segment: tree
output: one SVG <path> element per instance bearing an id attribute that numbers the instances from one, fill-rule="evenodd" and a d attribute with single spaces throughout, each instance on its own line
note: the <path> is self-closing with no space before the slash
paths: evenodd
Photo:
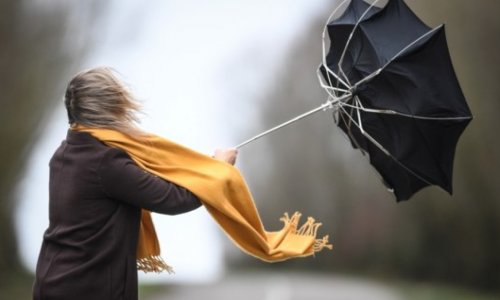
<path id="1" fill-rule="evenodd" d="M 0 137 L 2 141 L 0 151 L 2 159 L 0 163 L 0 241 L 0 295 L 14 289 L 29 291 L 31 283 L 25 287 L 25 281 L 17 282 L 21 278 L 26 278 L 26 274 L 20 262 L 17 249 L 17 242 L 13 225 L 15 202 L 14 190 L 32 146 L 37 139 L 38 130 L 44 123 L 52 107 L 61 100 L 66 79 L 78 66 L 87 50 L 92 31 L 90 23 L 98 18 L 98 8 L 103 8 L 94 1 L 81 4 L 63 1 L 48 2 L 42 1 L 29 1 L 5 0 L 0 2 L 0 40 L 2 45 L 0 49 L 0 89 L 2 93 L 0 100 Z"/>

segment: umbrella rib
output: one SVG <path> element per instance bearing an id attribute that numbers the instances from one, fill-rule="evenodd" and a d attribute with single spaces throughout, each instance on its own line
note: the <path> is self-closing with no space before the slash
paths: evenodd
<path id="1" fill-rule="evenodd" d="M 330 75 L 333 75 L 337 80 L 337 81 L 341 83 L 346 87 L 350 89 L 351 89 L 351 85 L 345 82 L 341 79 L 339 75 L 338 75 L 334 72 L 325 64 L 323 64 L 323 65 L 325 69 L 326 70 L 330 85 L 332 85 L 330 77 Z"/>
<path id="2" fill-rule="evenodd" d="M 395 157 L 392 155 L 391 154 L 392 159 L 396 162 L 406 170 L 415 176 L 415 177 L 429 185 L 433 185 L 434 184 L 425 179 L 421 176 L 416 173 L 416 172 L 412 170 Z M 431 153 L 429 149 L 430 149 L 428 143 L 424 143 L 425 148 L 429 154 L 430 153 Z M 410 110 L 405 101 L 402 102 L 407 106 L 407 110 L 410 111 Z M 412 123 L 416 123 L 415 120 L 419 120 L 416 118 L 411 118 L 409 119 L 413 119 L 414 122 Z M 431 155 L 434 161 L 435 160 L 437 159 Z M 393 85 L 395 84 L 393 82 L 388 82 Z M 400 99 L 404 97 L 400 95 Z M 423 136 L 422 137 L 425 141 L 425 137 Z M 416 124 L 414 125 L 418 128 L 419 128 Z M 419 130 L 420 134 L 422 133 Z"/>
<path id="3" fill-rule="evenodd" d="M 324 67 L 327 73 L 328 78 L 330 85 L 332 85 L 331 78 L 330 80 L 330 75 L 333 75 L 337 80 L 337 81 L 341 83 L 346 87 L 350 89 L 351 89 L 351 85 L 348 84 L 343 81 L 340 77 L 340 76 L 335 73 L 325 64 L 323 64 Z"/>
<path id="4" fill-rule="evenodd" d="M 472 117 L 470 116 L 466 116 L 448 117 L 430 117 L 414 115 L 406 114 L 398 112 L 394 112 L 394 114 L 402 116 L 416 119 L 429 120 L 461 120 L 472 119 Z"/>
<path id="5" fill-rule="evenodd" d="M 328 100 L 333 99 L 336 97 L 336 90 L 332 87 L 331 86 L 327 86 L 323 81 L 320 74 L 319 75 L 319 70 L 317 70 L 317 75 L 320 85 L 327 93 L 329 97 Z M 330 87 L 333 90 L 331 91 L 330 92 Z"/>
<path id="6" fill-rule="evenodd" d="M 405 117 L 411 118 L 415 120 L 458 120 L 473 119 L 470 116 L 466 117 L 430 117 L 416 116 L 408 114 L 401 113 L 391 110 L 386 110 L 368 109 L 363 107 L 362 103 L 357 104 L 357 106 L 352 105 L 347 103 L 340 103 L 340 105 L 353 108 L 351 109 L 362 110 L 369 113 L 385 114 L 394 115 L 399 115 Z M 417 174 L 389 153 L 393 160 L 394 160 L 417 178 L 430 185 L 434 185 L 432 183 Z M 429 154 L 431 153 L 430 148 L 428 143 L 421 131 L 419 126 L 415 125 L 421 135 L 424 141 L 424 146 L 427 150 Z M 431 156 L 435 162 L 435 165 L 438 166 L 437 159 L 431 154 Z M 439 166 L 438 168 L 446 178 L 446 175 Z M 355 123 L 360 129 L 363 134 L 365 133 L 362 128 Z"/>
<path id="7" fill-rule="evenodd" d="M 359 125 L 353 117 L 346 113 L 348 112 L 343 108 L 343 105 L 340 105 L 340 107 L 347 115 L 351 121 L 355 126 L 359 128 L 361 133 L 374 144 L 383 152 L 387 155 L 391 155 L 392 156 L 388 150 L 384 147 L 369 134 L 365 132 L 362 128 L 363 127 Z"/>
<path id="8" fill-rule="evenodd" d="M 377 141 L 368 133 L 366 131 L 362 130 L 359 124 L 357 124 L 355 120 L 349 115 L 347 113 L 343 106 L 346 104 L 340 103 L 339 105 L 342 110 L 348 115 L 349 119 L 351 119 L 352 123 L 359 128 L 361 133 L 380 150 L 385 154 L 395 161 L 395 162 L 417 178 L 422 181 L 429 185 L 433 185 L 433 184 L 412 170 L 404 164 L 401 162 L 395 157 L 384 147 Z"/>
<path id="9" fill-rule="evenodd" d="M 461 120 L 472 119 L 472 117 L 471 116 L 467 116 L 445 117 L 430 117 L 417 115 L 407 114 L 392 110 L 388 109 L 380 109 L 366 108 L 362 106 L 358 107 L 347 103 L 342 104 L 349 107 L 358 108 L 363 111 L 369 113 L 385 114 L 392 115 L 397 115 L 410 118 L 426 120 Z"/>
<path id="10" fill-rule="evenodd" d="M 355 96 L 354 98 L 355 104 L 356 102 L 356 107 L 355 107 L 358 120 L 360 126 L 360 130 L 363 132 L 364 132 L 363 125 L 361 118 L 360 109 L 362 105 L 361 104 L 359 100 L 359 97 Z"/>
<path id="11" fill-rule="evenodd" d="M 335 96 L 336 98 L 336 95 L 333 95 L 329 93 L 329 90 L 338 91 L 345 93 L 348 93 L 349 91 L 349 90 L 336 87 L 334 87 L 331 85 L 331 81 L 330 80 L 330 85 L 328 85 L 324 82 L 319 70 L 319 68 L 318 68 L 316 73 L 317 73 L 318 80 L 320 84 L 321 87 L 327 91 L 330 96 L 334 97 Z"/>
<path id="12" fill-rule="evenodd" d="M 432 29 L 418 38 L 414 41 L 405 47 L 400 51 L 383 66 L 382 69 L 385 69 L 388 65 L 402 54 L 411 47 L 417 43 L 421 40 L 439 29 L 443 27 L 443 24 Z"/>
<path id="13" fill-rule="evenodd" d="M 333 17 L 342 6 L 343 5 L 350 0 L 345 0 L 337 6 L 330 15 L 323 29 L 322 36 L 322 63 L 325 68 L 330 86 L 332 86 L 332 84 L 329 73 L 330 74 L 332 74 L 337 80 L 337 81 L 342 83 L 345 87 L 350 88 L 350 85 L 346 83 L 336 74 L 328 67 L 326 60 L 326 47 L 325 43 L 326 31 L 328 25 Z M 330 43 L 333 44 L 333 40 L 331 40 Z"/>
<path id="14" fill-rule="evenodd" d="M 433 29 L 432 29 L 415 40 L 406 46 L 395 55 L 385 64 L 380 68 L 373 72 L 369 75 L 354 84 L 353 89 L 355 90 L 360 85 L 372 79 L 377 76 L 391 63 L 407 50 L 412 46 L 414 45 L 424 38 L 429 35 L 443 26 L 444 25 L 441 25 L 437 27 Z"/>
<path id="15" fill-rule="evenodd" d="M 355 144 L 356 148 L 360 150 L 363 156 L 367 155 L 366 154 L 365 150 L 362 148 L 357 140 L 354 136 L 351 129 L 351 124 L 350 119 L 348 124 L 348 122 L 343 115 L 343 113 L 339 113 L 341 119 L 347 130 L 347 135 L 354 144 Z M 344 109 L 344 113 L 348 113 L 345 111 Z"/>
<path id="16" fill-rule="evenodd" d="M 359 25 L 368 12 L 372 9 L 379 0 L 375 0 L 364 12 L 358 20 L 355 25 L 351 32 L 344 48 L 341 56 L 338 63 L 339 72 L 343 75 L 347 82 L 349 82 L 349 81 L 342 67 L 342 66 L 345 56 L 347 49 L 350 45 L 350 44 L 355 32 L 359 26 Z"/>

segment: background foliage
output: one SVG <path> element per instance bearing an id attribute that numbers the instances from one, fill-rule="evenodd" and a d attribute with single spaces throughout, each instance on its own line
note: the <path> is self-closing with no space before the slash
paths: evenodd
<path id="1" fill-rule="evenodd" d="M 59 101 L 68 77 L 77 70 L 79 64 L 88 50 L 93 32 L 90 22 L 96 20 L 103 5 L 96 5 L 95 1 L 87 1 L 81 4 L 65 1 L 59 1 L 58 5 L 44 5 L 43 1 L 2 0 L 0 6 L 0 89 L 2 93 L 0 97 L 0 139 L 2 140 L 0 150 L 0 232 L 0 294 L 11 295 L 15 292 L 27 293 L 31 292 L 31 278 L 25 272 L 20 264 L 13 224 L 15 205 L 15 187 L 31 149 L 38 137 L 40 130 L 47 118 L 48 114 Z"/>

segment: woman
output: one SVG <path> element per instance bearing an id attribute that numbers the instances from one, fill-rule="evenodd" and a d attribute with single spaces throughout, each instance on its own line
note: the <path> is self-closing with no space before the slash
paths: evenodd
<path id="1" fill-rule="evenodd" d="M 139 108 L 132 95 L 109 68 L 96 68 L 77 74 L 70 82 L 65 93 L 65 103 L 71 127 L 65 140 L 56 151 L 50 162 L 49 205 L 49 227 L 45 232 L 37 266 L 33 294 L 33 299 L 137 299 L 137 273 L 136 258 L 142 209 L 159 213 L 173 215 L 188 212 L 201 206 L 200 201 L 188 190 L 150 174 L 139 167 L 124 151 L 107 146 L 88 133 L 74 130 L 79 127 L 112 129 L 136 138 L 144 134 L 135 125 Z M 234 165 L 236 157 L 236 149 L 216 150 L 215 158 Z"/>

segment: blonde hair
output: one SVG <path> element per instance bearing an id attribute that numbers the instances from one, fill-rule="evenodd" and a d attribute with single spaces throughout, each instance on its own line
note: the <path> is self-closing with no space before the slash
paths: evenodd
<path id="1" fill-rule="evenodd" d="M 141 106 L 126 86 L 118 77 L 115 71 L 108 67 L 99 67 L 83 71 L 74 76 L 67 86 L 64 100 L 68 115 L 69 122 L 71 126 L 82 125 L 90 127 L 114 129 L 130 135 L 136 135 L 140 134 L 140 129 L 136 126 L 139 122 L 138 113 L 140 113 Z"/>

